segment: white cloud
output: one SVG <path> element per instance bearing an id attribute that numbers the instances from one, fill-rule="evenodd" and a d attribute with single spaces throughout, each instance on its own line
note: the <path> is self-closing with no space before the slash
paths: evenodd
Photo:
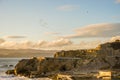
<path id="1" fill-rule="evenodd" d="M 116 0 L 116 3 L 120 3 L 120 0 Z"/>
<path id="2" fill-rule="evenodd" d="M 120 27 L 120 23 L 105 23 L 103 24 L 94 24 L 86 26 L 76 29 L 74 34 L 69 35 L 65 36 L 63 36 L 61 37 L 68 38 L 73 38 L 88 37 L 110 37 L 114 36 L 119 35 L 118 32 L 119 34 Z"/>
<path id="3" fill-rule="evenodd" d="M 57 10 L 64 11 L 71 11 L 79 8 L 79 6 L 77 5 L 65 5 L 57 7 Z"/>

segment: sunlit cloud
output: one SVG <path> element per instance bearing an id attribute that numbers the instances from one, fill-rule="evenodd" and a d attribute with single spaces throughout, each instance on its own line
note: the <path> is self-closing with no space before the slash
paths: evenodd
<path id="1" fill-rule="evenodd" d="M 53 48 L 53 46 L 55 50 L 55 47 L 59 47 L 59 48 L 63 46 L 69 45 L 73 44 L 71 43 L 73 42 L 67 39 L 62 39 L 64 38 L 56 40 L 51 41 L 47 41 L 41 40 L 37 42 L 34 42 L 27 40 L 19 42 L 11 41 L 7 41 L 1 42 L 0 46 L 0 48 L 13 49 L 39 49 L 43 48 L 46 49 Z M 2 41 L 2 39 L 0 40 L 1 41 Z"/>
<path id="2" fill-rule="evenodd" d="M 117 40 L 120 40 L 120 36 L 117 36 L 113 37 L 109 40 L 113 42 Z"/>
<path id="3" fill-rule="evenodd" d="M 45 46 L 48 42 L 44 40 L 42 40 L 38 41 L 35 45 L 35 46 L 40 47 L 45 47 Z"/>
<path id="4" fill-rule="evenodd" d="M 71 39 L 67 39 L 61 38 L 63 39 L 52 40 L 54 41 L 48 41 L 42 40 L 34 42 L 33 41 L 25 40 L 19 42 L 11 41 L 6 41 L 4 40 L 3 42 L 1 38 L 0 41 L 2 41 L 0 44 L 0 48 L 7 49 L 38 49 L 53 50 L 71 50 L 86 49 L 92 49 L 96 48 L 99 44 L 103 43 L 103 41 L 99 40 L 87 41 L 80 41 L 79 43 L 75 43 L 70 40 Z M 112 37 L 111 36 L 110 41 L 114 41 L 118 39 L 120 40 L 120 36 L 114 36 L 116 37 Z M 104 41 L 104 42 L 108 42 L 109 41 Z"/>
<path id="5" fill-rule="evenodd" d="M 54 50 L 58 49 L 56 50 L 68 50 L 83 49 L 89 49 L 94 48 L 100 44 L 102 42 L 99 40 L 94 41 L 96 40 L 93 41 L 81 41 L 80 43 L 76 44 L 71 41 L 68 39 L 57 39 L 59 40 L 48 41 L 42 40 L 35 43 L 32 43 L 34 42 L 27 44 L 28 43 L 24 43 L 28 45 L 26 47 L 22 45 L 24 44 L 22 44 L 20 45 L 24 48 L 26 48 L 28 46 L 29 49 L 31 45 L 32 48 L 39 49 L 47 49 L 50 50 L 48 49 L 52 50 L 50 49 Z"/>
<path id="6" fill-rule="evenodd" d="M 26 38 L 26 36 L 6 36 L 3 38 L 8 38 L 17 39 L 22 38 Z"/>
<path id="7" fill-rule="evenodd" d="M 36 44 L 40 47 L 59 47 L 72 44 L 72 42 L 68 39 L 62 39 L 64 38 L 56 40 L 50 42 L 44 41 L 40 41 Z"/>
<path id="8" fill-rule="evenodd" d="M 79 8 L 79 6 L 77 5 L 65 5 L 57 7 L 57 10 L 64 11 L 72 11 Z"/>
<path id="9" fill-rule="evenodd" d="M 11 41 L 6 41 L 0 44 L 0 48 L 11 49 L 34 49 L 34 45 L 35 43 L 31 41 L 26 40 L 24 41 L 19 42 Z"/>
<path id="10" fill-rule="evenodd" d="M 1 38 L 0 40 L 0 44 L 4 42 L 5 42 L 5 40 Z"/>
<path id="11" fill-rule="evenodd" d="M 110 37 L 114 36 L 119 35 L 120 25 L 120 23 L 105 23 L 103 24 L 94 24 L 86 26 L 76 29 L 74 34 L 69 35 L 65 36 L 63 36 L 61 37 L 68 38 L 75 38 L 88 37 L 86 38 L 91 37 Z"/>
<path id="12" fill-rule="evenodd" d="M 16 49 L 17 44 L 18 46 L 17 42 L 11 41 L 6 41 L 0 44 L 0 48 L 11 49 Z"/>

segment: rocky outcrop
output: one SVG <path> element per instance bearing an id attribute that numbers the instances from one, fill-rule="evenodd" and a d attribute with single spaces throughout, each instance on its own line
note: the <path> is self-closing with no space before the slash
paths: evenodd
<path id="1" fill-rule="evenodd" d="M 97 72 L 99 70 L 120 70 L 120 49 L 119 45 L 120 42 L 111 42 L 113 43 L 108 43 L 102 44 L 95 49 L 81 50 L 77 50 L 65 51 L 57 52 L 54 56 L 54 58 L 46 57 L 35 57 L 31 59 L 24 59 L 20 61 L 19 62 L 15 67 L 14 71 L 10 72 L 12 73 L 14 73 L 16 75 L 20 75 L 30 77 L 46 77 L 60 73 L 62 74 L 66 74 L 73 75 L 86 73 Z M 11 73 L 9 72 L 8 72 L 9 75 Z"/>
<path id="2" fill-rule="evenodd" d="M 64 51 L 56 52 L 54 55 L 54 57 L 57 57 L 55 58 L 60 57 L 73 57 L 71 58 L 75 57 L 85 59 L 89 58 L 93 58 L 99 55 L 100 56 L 106 56 L 104 57 L 108 56 L 117 57 L 115 56 L 119 57 L 118 56 L 120 57 L 120 41 L 118 40 L 114 41 L 116 42 L 110 42 L 103 44 L 98 45 L 95 49 L 90 49 L 76 50 Z"/>
<path id="3" fill-rule="evenodd" d="M 97 53 L 96 55 L 96 50 L 94 49 L 90 49 L 86 50 L 88 49 L 84 49 L 82 50 L 76 50 L 64 51 L 56 52 L 54 55 L 55 58 L 62 57 L 70 57 L 75 58 L 73 57 L 78 58 L 87 59 L 91 58 L 96 57 Z"/>
<path id="4" fill-rule="evenodd" d="M 38 62 L 37 58 L 33 57 L 35 58 L 29 59 L 23 59 L 20 61 L 19 62 L 15 67 L 15 75 L 19 75 L 30 76 L 31 72 L 33 71 L 37 71 L 37 68 Z"/>
<path id="5" fill-rule="evenodd" d="M 100 56 L 106 56 L 104 57 L 108 56 L 115 57 L 120 57 L 120 41 L 116 40 L 115 42 L 110 42 L 103 44 L 102 44 L 97 47 L 96 46 L 97 52 Z"/>
<path id="6" fill-rule="evenodd" d="M 107 58 L 97 57 L 93 59 L 86 61 L 88 60 L 84 60 L 77 58 L 39 58 L 25 59 L 21 60 L 15 67 L 14 72 L 14 74 L 12 70 L 12 73 L 12 74 L 24 76 L 31 77 L 45 77 L 53 75 L 58 73 L 67 74 L 79 74 L 84 73 L 97 72 L 99 70 L 109 70 L 120 69 L 120 65 L 119 67 L 120 61 L 120 56 L 119 58 L 111 57 Z M 7 71 L 9 72 L 6 73 L 11 74 L 11 72 Z"/>
<path id="7" fill-rule="evenodd" d="M 5 74 L 14 74 L 15 76 L 15 74 L 14 70 L 9 70 L 5 72 L 7 73 Z"/>
<path id="8" fill-rule="evenodd" d="M 75 68 L 76 64 L 75 63 L 80 59 L 75 59 L 61 58 L 45 58 L 45 59 L 40 62 L 39 61 L 38 68 L 38 72 L 41 74 L 46 74 L 50 72 L 50 73 L 53 72 L 62 72 L 69 71 Z M 49 67 L 48 68 L 48 66 L 49 66 Z"/>
<path id="9" fill-rule="evenodd" d="M 35 58 L 35 57 L 31 59 L 23 59 L 20 61 L 19 62 L 15 67 L 14 72 L 12 70 L 12 73 L 10 73 L 9 69 L 6 73 L 8 74 L 12 74 L 24 76 L 29 77 L 44 77 L 56 74 L 57 73 L 65 73 L 67 72 L 72 73 L 69 71 L 71 71 L 76 68 L 76 63 L 81 61 L 81 59 L 77 58 L 49 58 L 45 57 L 47 58 L 43 58 L 39 57 L 41 58 Z"/>

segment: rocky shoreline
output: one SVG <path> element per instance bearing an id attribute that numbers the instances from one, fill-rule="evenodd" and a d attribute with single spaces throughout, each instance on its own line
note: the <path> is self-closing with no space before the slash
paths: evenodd
<path id="1" fill-rule="evenodd" d="M 116 40 L 118 41 L 112 42 L 110 42 L 103 44 L 100 45 L 94 49 L 75 50 L 66 51 L 62 51 L 58 52 L 55 53 L 53 58 L 49 57 L 34 57 L 30 59 L 24 59 L 20 60 L 18 64 L 15 66 L 14 70 L 9 70 L 5 73 L 9 74 L 13 74 L 17 76 L 18 75 L 33 78 L 45 77 L 49 77 L 53 79 L 54 80 L 60 80 L 58 79 L 67 80 L 78 80 L 83 78 L 87 79 L 97 80 L 98 76 L 100 76 L 100 78 L 106 77 L 110 77 L 118 79 L 120 79 L 120 41 Z M 111 74 L 104 76 L 105 75 L 101 75 L 100 71 L 102 71 L 104 74 L 105 72 L 107 73 L 109 72 Z"/>

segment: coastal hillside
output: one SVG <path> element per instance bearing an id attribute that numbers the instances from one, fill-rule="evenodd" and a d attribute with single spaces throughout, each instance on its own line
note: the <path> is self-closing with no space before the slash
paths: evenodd
<path id="1" fill-rule="evenodd" d="M 0 57 L 3 58 L 12 58 L 21 57 L 19 58 L 24 57 L 28 57 L 26 58 L 31 57 L 37 57 L 41 56 L 46 57 L 51 57 L 54 55 L 52 54 L 56 52 L 56 50 L 43 50 L 29 49 L 0 49 Z"/>

